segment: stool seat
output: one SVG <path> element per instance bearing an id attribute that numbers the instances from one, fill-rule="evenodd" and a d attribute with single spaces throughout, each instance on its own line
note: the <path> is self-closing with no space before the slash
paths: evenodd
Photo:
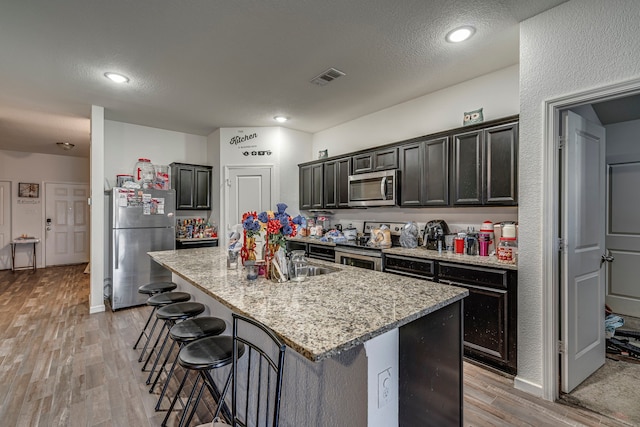
<path id="1" fill-rule="evenodd" d="M 158 309 L 156 313 L 157 318 L 163 320 L 176 320 L 194 317 L 204 312 L 206 308 L 203 304 L 196 302 L 179 302 L 167 305 L 166 305 Z"/>
<path id="2" fill-rule="evenodd" d="M 138 289 L 138 293 L 150 295 L 172 291 L 177 288 L 177 284 L 170 282 L 153 282 L 140 286 Z"/>
<path id="3" fill-rule="evenodd" d="M 200 338 L 215 335 L 220 335 L 225 331 L 226 327 L 225 321 L 217 317 L 206 316 L 202 317 L 198 317 L 186 320 L 173 326 L 170 331 L 170 335 L 173 340 L 182 343 L 190 342 Z"/>
<path id="4" fill-rule="evenodd" d="M 173 291 L 171 292 L 167 292 L 154 295 L 147 299 L 147 305 L 154 306 L 161 306 L 181 302 L 185 302 L 190 300 L 191 296 L 189 293 L 177 291 Z"/>
<path id="5" fill-rule="evenodd" d="M 229 336 L 212 336 L 197 340 L 188 344 L 180 350 L 179 357 L 179 361 L 180 365 L 187 369 L 196 370 L 209 370 L 228 365 L 232 362 L 233 354 L 233 337 Z M 244 345 L 239 342 L 238 346 L 239 358 L 244 352 Z"/>

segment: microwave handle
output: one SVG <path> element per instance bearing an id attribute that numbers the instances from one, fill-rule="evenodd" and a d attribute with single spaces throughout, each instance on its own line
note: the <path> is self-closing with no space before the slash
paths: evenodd
<path id="1" fill-rule="evenodd" d="M 386 176 L 382 178 L 381 183 L 380 189 L 382 200 L 386 200 L 387 199 L 386 194 L 386 188 L 387 178 Z"/>

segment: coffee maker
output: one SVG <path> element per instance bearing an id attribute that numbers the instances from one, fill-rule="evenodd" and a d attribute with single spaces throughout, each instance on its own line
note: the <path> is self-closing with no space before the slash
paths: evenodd
<path id="1" fill-rule="evenodd" d="M 425 226 L 423 237 L 423 245 L 428 249 L 434 250 L 438 250 L 438 242 L 440 242 L 442 250 L 446 249 L 445 248 L 444 236 L 450 233 L 448 226 L 444 220 L 430 220 Z"/>

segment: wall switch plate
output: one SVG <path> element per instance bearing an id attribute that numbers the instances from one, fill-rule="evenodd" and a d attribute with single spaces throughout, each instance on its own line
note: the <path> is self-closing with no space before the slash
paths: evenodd
<path id="1" fill-rule="evenodd" d="M 383 407 L 390 402 L 391 398 L 391 383 L 392 379 L 391 366 L 378 374 L 378 409 Z"/>

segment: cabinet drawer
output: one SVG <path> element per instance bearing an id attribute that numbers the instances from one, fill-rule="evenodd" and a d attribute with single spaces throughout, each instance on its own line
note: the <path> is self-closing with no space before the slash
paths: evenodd
<path id="1" fill-rule="evenodd" d="M 315 245 L 310 243 L 308 246 L 308 257 L 332 262 L 335 262 L 335 249 L 332 247 L 320 245 Z"/>
<path id="2" fill-rule="evenodd" d="M 417 258 L 394 255 L 388 255 L 384 254 L 384 271 L 390 273 L 412 277 L 426 279 L 433 279 L 435 275 L 435 263 L 434 261 Z"/>
<path id="3" fill-rule="evenodd" d="M 508 271 L 499 269 L 478 267 L 469 267 L 443 262 L 439 262 L 439 279 L 443 282 L 450 282 L 454 284 L 458 283 L 504 289 L 506 290 L 508 286 Z"/>

